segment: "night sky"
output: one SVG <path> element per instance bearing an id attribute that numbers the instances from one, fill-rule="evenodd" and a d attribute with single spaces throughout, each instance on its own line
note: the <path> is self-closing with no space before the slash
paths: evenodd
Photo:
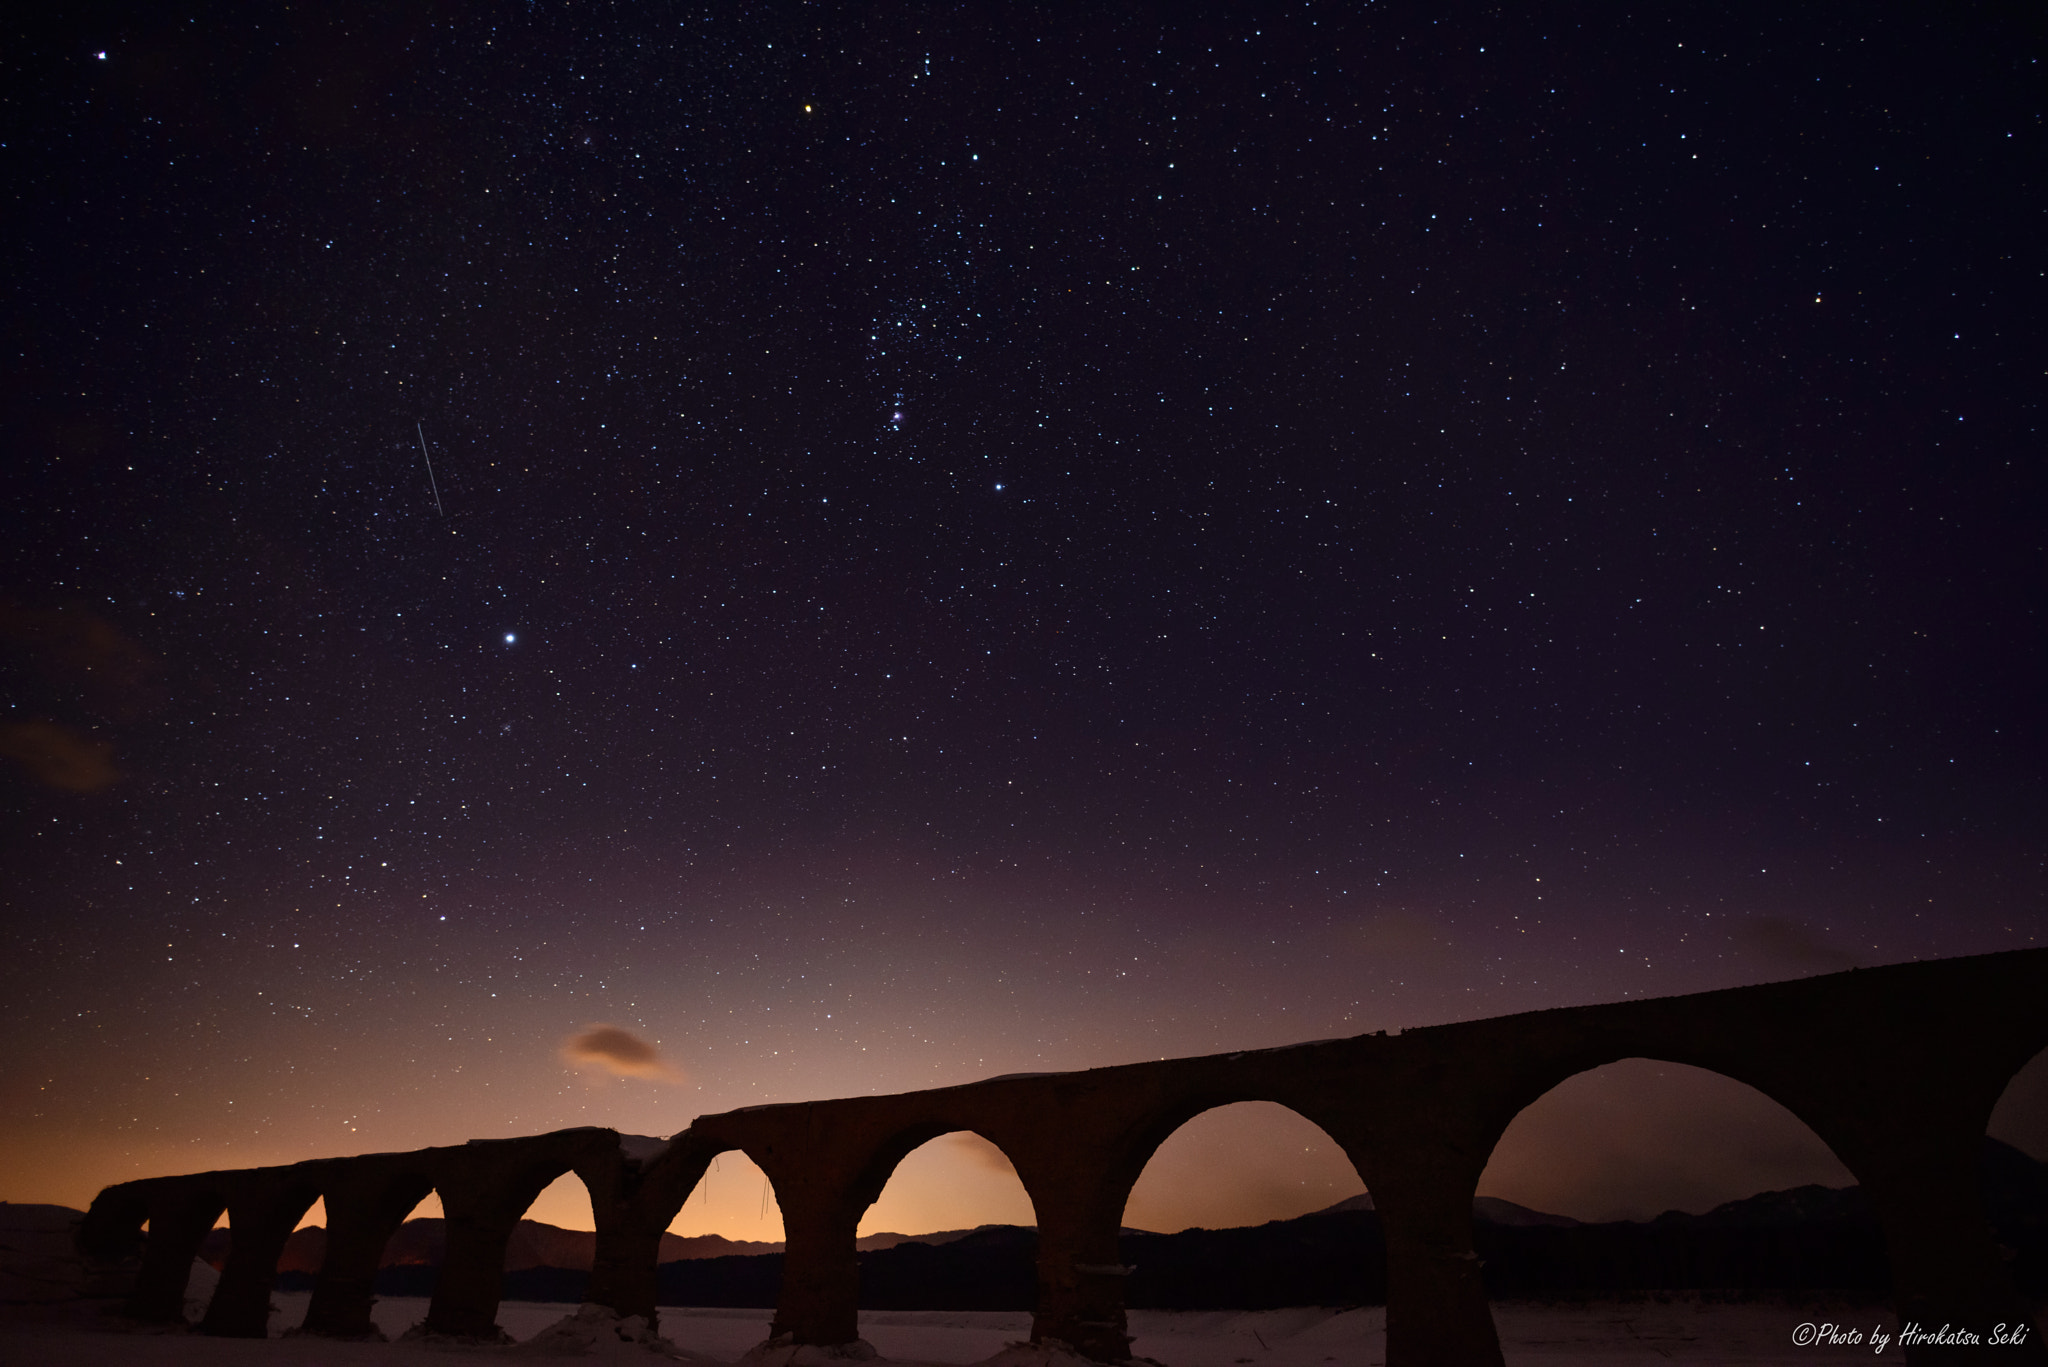
<path id="1" fill-rule="evenodd" d="M 2043 615 L 2044 28 L 2032 6 L 1429 5 L 683 8 L 549 3 L 201 11 L 152 5 L 15 14 L 0 50 L 6 497 L 0 508 L 0 1197 L 81 1204 L 114 1180 L 599 1124 L 660 1135 L 727 1108 L 1242 1048 L 2034 945 L 2046 938 Z M 1570 1083 L 1517 1123 L 1483 1189 L 1567 1214 L 1650 1213 L 1843 1174 L 1816 1139 L 1753 1092 L 1673 1067 L 1633 1063 Z M 1321 1131 L 1274 1107 L 1215 1112 L 1168 1143 L 1126 1217 L 1150 1229 L 1297 1215 L 1360 1189 Z M 1000 1157 L 957 1137 L 913 1156 L 866 1227 L 918 1230 L 1031 1217 Z M 676 1228 L 775 1237 L 757 1173 L 731 1154 Z M 2048 1104 L 2014 1105 L 2009 1134 L 2048 1154 Z M 581 1196 L 558 1187 L 535 1215 L 589 1226 Z"/>

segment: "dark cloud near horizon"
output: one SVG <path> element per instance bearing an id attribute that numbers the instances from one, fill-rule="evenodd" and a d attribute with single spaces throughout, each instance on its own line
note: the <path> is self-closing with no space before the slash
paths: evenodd
<path id="1" fill-rule="evenodd" d="M 1799 923 L 1785 917 L 1758 915 L 1740 919 L 1734 925 L 1739 944 L 1778 964 L 1805 973 L 1837 972 L 1862 965 L 1858 957 L 1831 943 Z"/>
<path id="2" fill-rule="evenodd" d="M 165 701 L 160 685 L 161 661 L 101 614 L 78 606 L 37 609 L 0 596 L 0 639 L 28 654 L 44 680 L 106 722 L 123 723 L 136 721 L 160 709 Z"/>

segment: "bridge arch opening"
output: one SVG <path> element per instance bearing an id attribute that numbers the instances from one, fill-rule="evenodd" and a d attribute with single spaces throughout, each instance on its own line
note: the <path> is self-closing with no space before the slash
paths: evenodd
<path id="1" fill-rule="evenodd" d="M 446 1249 L 445 1213 L 439 1191 L 429 1187 L 391 1230 L 377 1264 L 380 1294 L 414 1297 L 430 1295 Z"/>
<path id="2" fill-rule="evenodd" d="M 1857 1180 L 1823 1140 L 1793 1112 L 1758 1089 L 1727 1075 L 1685 1064 L 1645 1058 L 1626 1058 L 1564 1078 L 1520 1111 L 1498 1139 L 1478 1184 L 1477 1195 L 1587 1222 L 1645 1221 L 1672 1209 L 1698 1215 L 1729 1201 L 1810 1185 L 1843 1189 Z"/>
<path id="3" fill-rule="evenodd" d="M 1814 1291 L 1883 1297 L 1890 1283 L 1883 1231 L 1854 1174 L 1805 1120 L 1761 1090 L 1725 1074 L 1663 1059 L 1626 1058 L 1565 1077 L 1523 1108 L 1501 1133 L 1476 1186 L 1473 1235 L 1489 1295 L 1497 1299 L 1535 1296 L 1726 1290 Z"/>
<path id="4" fill-rule="evenodd" d="M 592 1201 L 586 1183 L 572 1170 L 565 1170 L 540 1192 L 522 1215 L 523 1220 L 578 1232 L 595 1231 L 595 1216 Z"/>
<path id="5" fill-rule="evenodd" d="M 596 1221 L 593 1198 L 583 1178 L 572 1168 L 557 1175 L 524 1209 L 507 1245 L 503 1269 L 506 1300 L 541 1301 L 581 1300 L 586 1286 L 575 1274 L 587 1274 L 593 1269 L 596 1241 Z"/>
<path id="6" fill-rule="evenodd" d="M 2043 1049 L 2013 1075 L 1991 1111 L 1980 1179 L 1984 1213 L 2019 1292 L 2038 1299 L 2048 1292 L 2048 1208 L 2048 1049 Z"/>
<path id="7" fill-rule="evenodd" d="M 997 1144 L 972 1129 L 960 1129 L 925 1138 L 892 1164 L 879 1194 L 860 1216 L 856 1232 L 863 1240 L 885 1235 L 955 1234 L 985 1226 L 1036 1227 L 1036 1209 L 1011 1160 Z"/>
<path id="8" fill-rule="evenodd" d="M 1173 1362 L 1187 1353 L 1171 1336 L 1184 1319 L 1159 1311 L 1228 1310 L 1251 1312 L 1232 1321 L 1231 1333 L 1241 1338 L 1239 1361 L 1264 1359 L 1295 1335 L 1314 1335 L 1318 1359 L 1333 1351 L 1376 1362 L 1385 1356 L 1386 1253 L 1364 1179 L 1342 1147 L 1314 1121 L 1285 1105 L 1261 1100 L 1212 1105 L 1183 1120 L 1153 1146 L 1123 1203 L 1122 1263 L 1130 1269 L 1125 1281 L 1125 1304 L 1134 1355 Z"/>
<path id="9" fill-rule="evenodd" d="M 1037 1305 L 1037 1210 L 1011 1159 L 996 1142 L 969 1128 L 933 1134 L 927 1129 L 901 1136 L 883 1146 L 854 1192 L 854 1200 L 875 1192 L 855 1224 L 856 1246 L 860 1249 L 859 1306 L 868 1310 L 1030 1311 Z"/>
<path id="10" fill-rule="evenodd" d="M 316 1196 L 300 1215 L 280 1250 L 274 1272 L 279 1276 L 291 1274 L 310 1278 L 319 1272 L 324 1254 L 327 1220 L 325 1194 Z M 234 1233 L 229 1212 L 224 1211 L 202 1253 L 202 1258 L 218 1270 L 224 1270 L 226 1259 L 233 1247 Z"/>
<path id="11" fill-rule="evenodd" d="M 208 1261 L 214 1261 L 216 1256 L 224 1258 L 233 1241 L 232 1207 L 224 1207 L 216 1218 L 213 1230 L 203 1247 L 202 1257 Z M 306 1193 L 312 1197 L 292 1226 L 292 1233 L 311 1228 L 325 1229 L 325 1197 L 316 1188 Z M 295 1204 L 287 1194 L 280 1201 Z"/>
<path id="12" fill-rule="evenodd" d="M 1150 1153 L 1125 1202 L 1122 1223 L 1127 1227 L 1166 1234 L 1192 1228 L 1219 1229 L 1260 1225 L 1273 1220 L 1290 1220 L 1348 1202 L 1363 1205 L 1367 1185 L 1340 1146 L 1318 1124 L 1284 1105 L 1267 1101 L 1243 1101 L 1206 1108 L 1175 1127 Z"/>
<path id="13" fill-rule="evenodd" d="M 786 1237 L 781 1207 L 766 1172 L 742 1149 L 732 1147 L 713 1156 L 667 1226 L 666 1232 L 689 1240 L 712 1236 L 736 1243 L 779 1243 Z M 730 1251 L 737 1253 L 761 1251 L 743 1248 Z"/>
<path id="14" fill-rule="evenodd" d="M 655 1293 L 661 1304 L 770 1310 L 778 1305 L 783 1279 L 781 1263 L 753 1256 L 768 1253 L 786 1237 L 780 1200 L 767 1174 L 743 1148 L 719 1148 L 686 1135 L 673 1142 L 642 1175 L 650 1191 L 661 1193 L 650 1208 L 653 1220 L 669 1216 L 652 1254 L 658 1267 Z"/>
<path id="15" fill-rule="evenodd" d="M 2002 1092 L 1991 1114 L 1987 1130 L 1988 1136 L 2020 1151 L 2038 1162 L 2048 1162 L 2048 1049 L 2043 1049 L 2015 1073 Z"/>

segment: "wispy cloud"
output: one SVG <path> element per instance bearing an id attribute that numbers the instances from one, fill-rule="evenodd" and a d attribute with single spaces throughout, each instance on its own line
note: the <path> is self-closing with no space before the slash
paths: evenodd
<path id="1" fill-rule="evenodd" d="M 655 1046 L 622 1028 L 606 1024 L 596 1024 L 564 1041 L 560 1051 L 564 1060 L 573 1066 L 607 1073 L 616 1076 L 667 1082 L 681 1082 L 681 1074 L 662 1059 Z"/>
<path id="2" fill-rule="evenodd" d="M 0 725 L 0 755 L 20 763 L 36 781 L 62 790 L 83 793 L 107 787 L 122 777 L 113 764 L 113 744 L 105 740 L 51 720 L 32 720 Z"/>
<path id="3" fill-rule="evenodd" d="M 958 1131 L 945 1136 L 945 1142 L 960 1156 L 981 1169 L 1002 1174 L 1014 1174 L 1015 1170 L 1010 1160 L 999 1147 L 974 1131 Z"/>

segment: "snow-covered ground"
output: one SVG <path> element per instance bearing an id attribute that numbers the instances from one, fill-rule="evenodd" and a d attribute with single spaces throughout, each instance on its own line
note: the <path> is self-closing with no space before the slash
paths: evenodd
<path id="1" fill-rule="evenodd" d="M 1676 1294 L 1664 1301 L 1613 1301 L 1574 1306 L 1503 1303 L 1494 1309 L 1509 1367 L 1650 1367 L 1675 1362 L 1751 1367 L 1897 1359 L 1873 1353 L 1871 1329 L 1896 1332 L 1890 1312 L 1829 1302 L 1724 1304 Z M 492 1349 L 397 1341 L 427 1310 L 424 1299 L 380 1299 L 375 1318 L 393 1342 L 378 1344 L 281 1337 L 305 1313 L 307 1294 L 279 1293 L 269 1341 L 215 1339 L 191 1334 L 117 1332 L 81 1308 L 0 1314 L 0 1364 L 41 1367 L 387 1367 L 471 1357 L 562 1356 L 530 1340 L 574 1312 L 571 1306 L 506 1302 L 498 1321 L 521 1345 Z M 1173 1367 L 1373 1367 L 1384 1362 L 1384 1311 L 1372 1308 L 1343 1311 L 1300 1309 L 1262 1312 L 1131 1312 L 1136 1353 Z M 986 1361 L 1029 1335 L 1029 1315 L 1005 1312 L 863 1312 L 861 1334 L 888 1363 L 965 1364 Z M 770 1316 L 766 1310 L 662 1309 L 660 1331 L 686 1360 L 734 1363 L 764 1339 Z M 659 1354 L 613 1337 L 577 1354 L 574 1340 L 553 1347 L 607 1363 L 660 1362 Z M 1855 1345 L 1798 1347 L 1793 1338 L 1801 1325 L 1827 1323 L 1856 1329 L 1864 1341 Z M 1045 1361 L 1045 1355 L 1010 1353 L 1009 1361 Z"/>

